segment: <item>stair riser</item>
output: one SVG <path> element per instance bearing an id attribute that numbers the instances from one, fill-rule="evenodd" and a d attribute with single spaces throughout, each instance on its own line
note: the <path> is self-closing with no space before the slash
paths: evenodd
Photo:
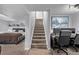
<path id="1" fill-rule="evenodd" d="M 32 46 L 32 48 L 34 48 L 45 49 L 48 47 L 44 46 Z"/>
<path id="2" fill-rule="evenodd" d="M 33 39 L 45 39 L 45 37 L 33 37 Z"/>
<path id="3" fill-rule="evenodd" d="M 47 43 L 44 41 L 32 41 L 32 43 L 41 43 L 39 44 L 43 43 Z"/>
<path id="4" fill-rule="evenodd" d="M 33 30 L 44 30 L 44 28 L 36 28 Z"/>
<path id="5" fill-rule="evenodd" d="M 32 34 L 35 36 L 45 36 L 45 34 Z"/>
<path id="6" fill-rule="evenodd" d="M 38 26 L 33 29 L 44 29 L 44 27 L 40 27 Z"/>
<path id="7" fill-rule="evenodd" d="M 41 25 L 36 25 L 35 28 L 45 28 Z"/>
<path id="8" fill-rule="evenodd" d="M 33 30 L 39 32 L 37 31 L 41 32 L 44 32 L 44 30 Z"/>
<path id="9" fill-rule="evenodd" d="M 44 31 L 34 31 L 34 33 L 44 33 Z"/>
<path id="10" fill-rule="evenodd" d="M 42 46 L 46 46 L 46 44 L 45 43 L 41 44 L 37 43 L 39 44 L 35 43 L 37 44 L 33 43 L 32 46 L 38 46 L 36 47 Z"/>
<path id="11" fill-rule="evenodd" d="M 34 29 L 34 31 L 44 31 L 44 29 L 36 29 L 38 28 Z"/>
<path id="12" fill-rule="evenodd" d="M 37 47 L 42 46 L 46 46 L 46 43 L 32 43 L 32 46 L 39 46 Z"/>

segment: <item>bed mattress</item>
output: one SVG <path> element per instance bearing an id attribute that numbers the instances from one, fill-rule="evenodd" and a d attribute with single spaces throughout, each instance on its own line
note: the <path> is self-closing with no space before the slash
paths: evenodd
<path id="1" fill-rule="evenodd" d="M 0 44 L 16 44 L 23 40 L 24 38 L 24 36 L 20 33 L 0 33 Z"/>

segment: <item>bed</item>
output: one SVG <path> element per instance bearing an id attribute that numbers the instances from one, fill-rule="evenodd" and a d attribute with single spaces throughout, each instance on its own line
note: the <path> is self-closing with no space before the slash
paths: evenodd
<path id="1" fill-rule="evenodd" d="M 24 35 L 23 35 L 20 33 L 0 33 L 0 44 L 17 44 L 21 42 L 23 39 L 24 41 Z"/>

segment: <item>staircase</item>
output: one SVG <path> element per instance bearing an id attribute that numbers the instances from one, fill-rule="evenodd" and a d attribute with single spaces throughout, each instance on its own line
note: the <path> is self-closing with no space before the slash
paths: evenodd
<path id="1" fill-rule="evenodd" d="M 32 46 L 30 47 L 35 48 L 42 49 L 46 49 L 46 45 L 45 34 L 43 24 L 43 19 L 36 19 L 34 31 L 32 43 Z"/>

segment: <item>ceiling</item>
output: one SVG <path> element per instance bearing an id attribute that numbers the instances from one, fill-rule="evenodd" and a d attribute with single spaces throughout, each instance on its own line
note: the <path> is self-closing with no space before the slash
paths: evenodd
<path id="1" fill-rule="evenodd" d="M 5 15 L 5 16 L 11 18 L 9 19 L 20 20 L 25 20 L 27 15 L 27 11 L 24 5 L 16 4 L 12 5 L 14 4 L 9 5 L 11 4 L 3 4 L 5 5 L 0 5 L 0 14 Z"/>
<path id="2" fill-rule="evenodd" d="M 79 11 L 79 10 L 77 10 L 73 8 L 71 8 L 73 9 L 69 8 L 69 4 L 30 4 L 26 5 L 27 9 L 31 11 L 34 11 L 32 10 L 36 11 L 40 11 L 51 10 L 49 11 L 53 14 L 71 14 Z"/>
<path id="3" fill-rule="evenodd" d="M 26 18 L 28 12 L 29 14 L 29 11 L 42 11 L 51 10 L 49 11 L 53 14 L 71 14 L 77 12 L 79 12 L 74 9 L 70 9 L 68 4 L 0 4 L 0 14 L 4 15 L 10 18 L 10 19 L 21 20 L 25 20 Z"/>

